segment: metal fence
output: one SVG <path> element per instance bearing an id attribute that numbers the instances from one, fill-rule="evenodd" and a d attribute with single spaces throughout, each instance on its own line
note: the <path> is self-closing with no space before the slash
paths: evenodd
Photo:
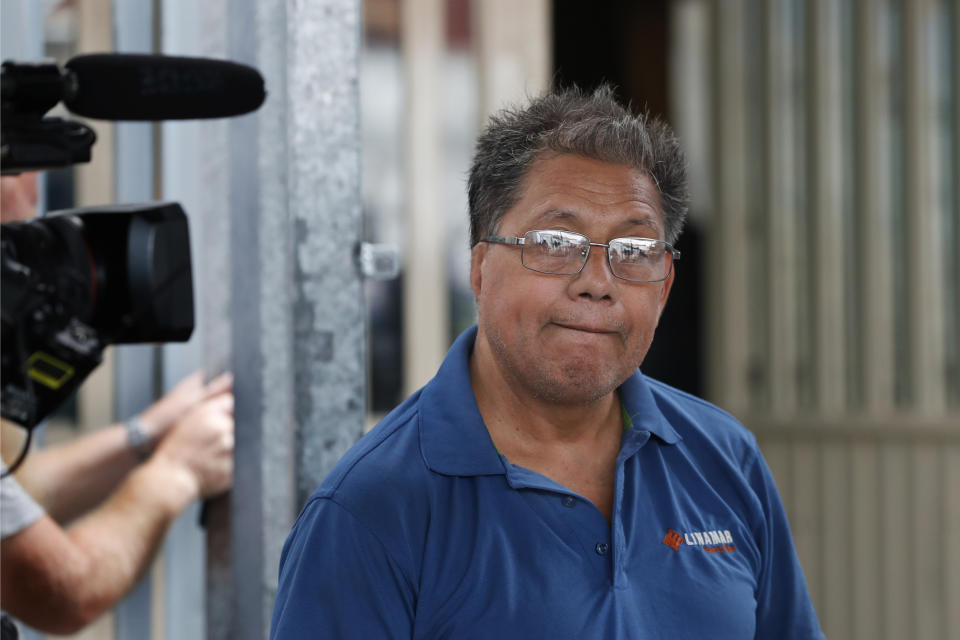
<path id="1" fill-rule="evenodd" d="M 830 638 L 960 638 L 960 482 L 960 6 L 950 0 L 735 0 L 710 3 L 713 196 L 709 235 L 709 375 L 711 399 L 736 413 L 758 436 L 784 497 L 801 559 L 825 631 Z"/>

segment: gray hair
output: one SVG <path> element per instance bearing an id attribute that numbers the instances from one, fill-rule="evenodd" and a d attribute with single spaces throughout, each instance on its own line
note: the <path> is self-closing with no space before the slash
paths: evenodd
<path id="1" fill-rule="evenodd" d="M 519 200 L 526 176 L 535 160 L 544 152 L 569 153 L 633 168 L 649 176 L 659 191 L 666 228 L 666 241 L 673 244 L 679 237 L 687 211 L 688 191 L 685 158 L 671 129 L 662 121 L 646 113 L 636 116 L 616 101 L 612 86 L 603 85 L 588 95 L 576 87 L 546 94 L 535 99 L 525 108 L 505 109 L 492 116 L 486 128 L 479 137 L 468 183 L 471 247 L 487 236 L 495 234 L 505 213 Z"/>

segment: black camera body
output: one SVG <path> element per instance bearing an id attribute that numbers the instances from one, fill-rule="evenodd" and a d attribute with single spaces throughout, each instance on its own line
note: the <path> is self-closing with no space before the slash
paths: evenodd
<path id="1" fill-rule="evenodd" d="M 110 344 L 179 341 L 188 340 L 195 324 L 187 218 L 177 203 L 154 203 L 145 205 L 121 205 L 61 211 L 41 219 L 3 225 L 0 235 L 2 270 L 2 416 L 30 429 L 59 405 L 101 361 L 103 348 Z"/>
<path id="2" fill-rule="evenodd" d="M 2 372 L 0 387 L 2 416 L 30 429 L 57 407 L 101 361 L 103 348 L 108 344 L 186 341 L 195 326 L 187 219 L 177 203 L 151 203 L 63 211 L 29 222 L 5 224 L 0 231 L 2 246 Z M 0 174 L 61 167 L 88 160 L 97 135 L 83 123 L 45 116 L 61 101 L 72 113 L 98 119 L 146 121 L 232 117 L 259 109 L 266 96 L 263 78 L 255 68 L 229 61 L 157 55 L 125 54 L 86 54 L 69 59 L 62 69 L 54 62 L 4 62 L 0 68 Z"/>
<path id="3" fill-rule="evenodd" d="M 0 120 L 3 142 L 0 146 L 0 163 L 4 175 L 25 170 L 64 167 L 90 160 L 92 146 L 96 140 L 96 135 L 90 127 L 78 122 L 55 117 L 46 117 L 45 114 L 70 93 L 70 88 L 74 86 L 69 76 L 52 62 L 20 63 L 4 61 L 0 78 L 0 101 L 3 116 Z"/>

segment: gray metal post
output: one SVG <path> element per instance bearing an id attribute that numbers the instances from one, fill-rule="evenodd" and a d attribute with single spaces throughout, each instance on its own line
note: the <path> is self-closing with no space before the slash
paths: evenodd
<path id="1" fill-rule="evenodd" d="M 122 203 L 138 203 L 152 200 L 154 193 L 154 160 L 153 125 L 149 123 L 117 123 L 115 133 L 116 157 L 115 192 L 116 201 Z M 153 401 L 155 389 L 156 348 L 151 345 L 130 345 L 116 348 L 115 369 L 116 419 L 123 420 L 139 412 Z M 134 0 L 113 4 L 115 41 L 115 49 L 120 52 L 153 52 L 153 4 L 151 0 Z M 115 633 L 118 640 L 150 637 L 152 588 L 150 576 L 148 574 L 115 609 Z"/>
<path id="2" fill-rule="evenodd" d="M 359 97 L 358 87 L 361 16 L 359 0 L 245 0 L 230 5 L 229 57 L 258 66 L 266 79 L 269 96 L 259 114 L 230 121 L 230 164 L 233 338 L 237 429 L 236 472 L 230 521 L 233 558 L 212 555 L 225 551 L 208 546 L 210 576 L 231 573 L 233 607 L 224 607 L 225 583 L 213 582 L 208 593 L 208 638 L 265 638 L 268 632 L 281 546 L 301 505 L 343 453 L 362 435 L 365 408 L 364 301 L 356 254 L 361 238 Z"/>
<path id="3" fill-rule="evenodd" d="M 162 126 L 162 198 L 180 202 L 189 218 L 195 301 L 196 328 L 190 343 L 165 345 L 163 349 L 163 387 L 168 388 L 199 367 L 210 377 L 228 367 L 231 329 L 229 304 L 230 282 L 229 192 L 227 178 L 229 168 L 228 119 L 164 122 Z M 206 637 L 205 583 L 207 560 L 207 535 L 197 520 L 201 505 L 196 504 L 182 514 L 168 532 L 164 550 L 164 637 L 168 640 L 199 640 Z M 227 58 L 227 38 L 228 0 L 210 0 L 200 3 L 189 0 L 162 0 L 160 14 L 162 39 L 159 47 L 165 54 Z"/>

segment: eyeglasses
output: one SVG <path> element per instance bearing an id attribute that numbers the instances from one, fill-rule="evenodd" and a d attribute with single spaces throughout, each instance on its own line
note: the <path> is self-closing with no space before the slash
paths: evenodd
<path id="1" fill-rule="evenodd" d="M 588 237 L 578 233 L 558 230 L 530 230 L 521 237 L 490 236 L 482 240 L 489 243 L 521 246 L 521 263 L 528 269 L 541 273 L 559 275 L 573 275 L 579 273 L 585 265 L 592 246 L 605 247 L 610 271 L 615 277 L 634 282 L 657 282 L 665 280 L 671 275 L 674 261 L 680 259 L 680 252 L 665 242 L 648 238 L 625 237 L 611 239 L 607 244 L 591 242 Z"/>

